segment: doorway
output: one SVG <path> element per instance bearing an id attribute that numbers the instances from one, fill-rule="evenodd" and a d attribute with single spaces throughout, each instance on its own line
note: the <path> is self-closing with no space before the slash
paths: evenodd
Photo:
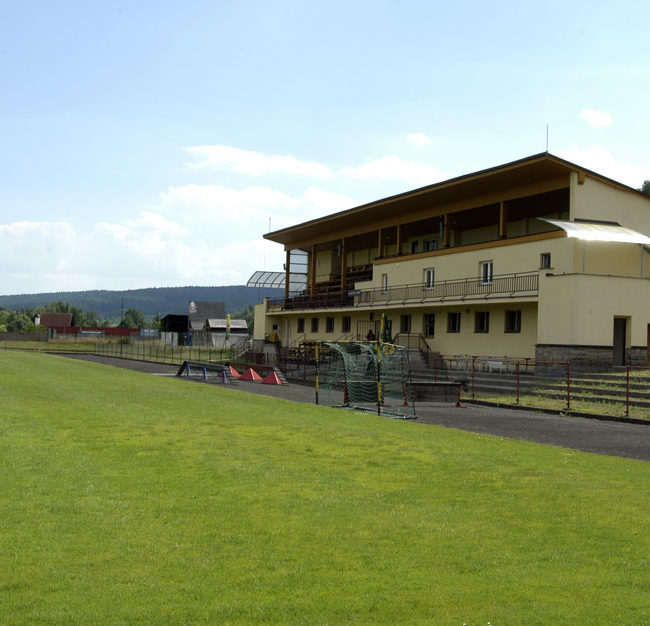
<path id="1" fill-rule="evenodd" d="M 625 365 L 626 346 L 627 328 L 627 318 L 619 317 L 614 317 L 613 338 L 613 365 L 617 366 L 621 366 Z"/>

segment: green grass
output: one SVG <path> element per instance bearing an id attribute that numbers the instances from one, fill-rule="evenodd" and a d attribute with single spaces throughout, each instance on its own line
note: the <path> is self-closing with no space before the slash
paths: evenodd
<path id="1" fill-rule="evenodd" d="M 0 623 L 5 624 L 315 623 L 484 624 L 650 624 L 650 463 L 602 456 L 265 398 L 217 387 L 135 373 L 36 353 L 0 352 Z"/>
<path id="2" fill-rule="evenodd" d="M 579 399 L 572 395 L 568 414 L 587 414 L 614 417 L 625 417 L 625 396 L 608 394 L 608 388 L 604 386 L 599 386 L 600 391 L 597 396 L 594 392 L 581 392 L 574 394 L 582 397 Z M 514 406 L 564 412 L 567 406 L 566 397 L 551 397 L 540 395 L 530 395 L 522 393 L 517 405 L 515 393 L 505 394 L 477 393 L 475 399 L 499 405 Z M 645 407 L 630 405 L 628 417 L 646 420 L 650 420 L 650 410 Z M 463 401 L 471 402 L 472 398 L 468 395 Z M 631 391 L 630 399 L 634 401 L 635 395 Z M 610 402 L 601 401 L 604 398 L 609 398 Z"/>
<path id="3" fill-rule="evenodd" d="M 0 342 L 0 351 L 15 350 L 37 351 L 44 352 L 94 352 L 96 344 L 95 340 L 75 340 L 77 341 L 65 340 L 35 341 L 18 341 L 8 340 Z"/>

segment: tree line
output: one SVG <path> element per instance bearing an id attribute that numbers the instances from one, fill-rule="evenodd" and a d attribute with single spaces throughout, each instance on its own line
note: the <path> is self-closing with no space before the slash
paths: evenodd
<path id="1" fill-rule="evenodd" d="M 55 301 L 47 305 L 33 308 L 25 308 L 18 311 L 7 309 L 0 309 L 0 332 L 46 332 L 46 328 L 40 325 L 35 325 L 34 321 L 37 315 L 46 312 L 72 314 L 72 326 L 83 327 L 95 327 L 144 328 L 161 329 L 161 317 L 159 313 L 155 314 L 151 320 L 147 321 L 145 314 L 140 310 L 135 308 L 130 308 L 125 311 L 121 319 L 117 324 L 107 319 L 102 319 L 100 315 L 94 311 L 88 310 L 59 301 Z M 254 313 L 253 307 L 249 305 L 240 312 L 232 315 L 232 319 L 246 319 L 250 333 L 253 329 Z"/>

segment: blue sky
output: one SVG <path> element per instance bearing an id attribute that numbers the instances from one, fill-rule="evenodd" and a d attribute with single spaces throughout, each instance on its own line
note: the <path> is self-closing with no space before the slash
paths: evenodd
<path id="1" fill-rule="evenodd" d="M 650 8 L 646 2 L 424 2 L 415 1 L 331 2 L 88 1 L 4 1 L 0 3 L 0 228 L 0 294 L 62 290 L 123 289 L 156 286 L 242 284 L 257 269 L 281 269 L 284 256 L 281 247 L 262 240 L 262 233 L 275 229 L 395 193 L 544 151 L 549 124 L 549 151 L 637 188 L 650 174 L 650 51 L 647 30 Z"/>

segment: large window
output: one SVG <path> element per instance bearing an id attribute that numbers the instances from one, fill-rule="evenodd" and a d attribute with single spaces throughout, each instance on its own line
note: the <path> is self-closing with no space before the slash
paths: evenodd
<path id="1" fill-rule="evenodd" d="M 311 332 L 314 333 L 318 333 L 319 329 L 319 318 L 315 317 L 311 318 Z"/>
<path id="2" fill-rule="evenodd" d="M 414 253 L 418 253 L 419 244 L 418 240 L 413 240 L 411 243 L 411 253 L 416 254 Z"/>
<path id="3" fill-rule="evenodd" d="M 341 332 L 344 333 L 350 333 L 351 327 L 351 317 L 349 316 L 344 316 L 342 317 L 341 326 Z"/>
<path id="4" fill-rule="evenodd" d="M 521 310 L 507 310 L 505 313 L 505 327 L 504 332 L 509 333 L 521 333 Z"/>
<path id="5" fill-rule="evenodd" d="M 303 318 L 298 318 L 297 321 L 297 332 L 300 333 L 304 333 L 305 331 L 305 319 Z"/>
<path id="6" fill-rule="evenodd" d="M 334 331 L 334 317 L 326 317 L 326 330 L 325 328 L 326 333 L 333 333 Z"/>
<path id="7" fill-rule="evenodd" d="M 428 268 L 424 270 L 424 289 L 433 289 L 435 286 L 435 268 Z"/>
<path id="8" fill-rule="evenodd" d="M 388 274 L 382 274 L 381 281 L 382 287 L 382 291 L 384 294 L 388 292 Z"/>
<path id="9" fill-rule="evenodd" d="M 477 311 L 475 314 L 475 333 L 489 333 L 489 312 L 481 311 Z"/>
<path id="10" fill-rule="evenodd" d="M 411 315 L 400 315 L 400 333 L 407 334 L 411 334 Z"/>
<path id="11" fill-rule="evenodd" d="M 480 263 L 480 276 L 482 285 L 488 285 L 492 284 L 493 278 L 493 261 L 484 261 Z"/>
<path id="12" fill-rule="evenodd" d="M 435 333 L 435 313 L 425 313 L 423 319 L 424 335 L 427 337 L 433 337 Z"/>
<path id="13" fill-rule="evenodd" d="M 437 245 L 438 243 L 436 239 L 426 239 L 428 240 L 424 240 L 424 247 L 425 251 L 433 251 L 437 249 Z"/>
<path id="14" fill-rule="evenodd" d="M 461 329 L 461 312 L 449 312 L 447 315 L 447 333 L 459 333 Z"/>

